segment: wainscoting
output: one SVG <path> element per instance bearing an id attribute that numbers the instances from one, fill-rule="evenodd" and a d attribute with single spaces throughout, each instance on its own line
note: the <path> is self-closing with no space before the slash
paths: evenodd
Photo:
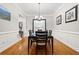
<path id="1" fill-rule="evenodd" d="M 27 38 L 24 38 L 22 39 L 11 47 L 0 53 L 2 55 L 27 55 L 28 53 L 28 42 Z"/>
<path id="2" fill-rule="evenodd" d="M 5 50 L 10 47 L 16 43 L 21 40 L 18 34 L 18 31 L 11 31 L 7 32 L 0 32 L 0 52 L 4 51 Z"/>
<path id="3" fill-rule="evenodd" d="M 79 32 L 66 31 L 62 30 L 56 30 L 52 32 L 54 33 L 53 34 L 54 38 L 55 38 L 59 41 L 70 47 L 74 50 L 78 52 L 79 52 Z"/>
<path id="4" fill-rule="evenodd" d="M 11 47 L 1 53 L 0 54 L 3 55 L 28 55 L 28 40 L 26 36 L 25 38 L 24 38 L 20 41 Z M 78 55 L 79 53 L 75 51 L 61 42 L 59 40 L 55 39 L 54 38 L 53 45 L 53 55 Z M 30 47 L 30 55 L 35 55 L 35 45 L 33 45 L 31 49 Z M 48 49 L 47 54 L 47 55 L 51 55 L 51 53 L 52 55 L 51 50 L 52 52 L 51 47 L 47 47 L 47 51 Z M 40 53 L 37 54 L 40 55 L 40 54 L 43 55 L 45 55 L 44 52 L 45 49 L 42 49 L 42 53 L 40 49 L 39 51 Z"/>
<path id="5" fill-rule="evenodd" d="M 68 46 L 56 39 L 54 39 L 54 46 L 53 44 L 54 48 L 53 49 L 54 53 L 52 54 L 57 55 L 78 55 L 79 53 L 74 50 Z"/>

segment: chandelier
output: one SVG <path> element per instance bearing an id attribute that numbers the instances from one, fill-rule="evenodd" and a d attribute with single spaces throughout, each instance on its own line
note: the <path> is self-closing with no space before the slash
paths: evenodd
<path id="1" fill-rule="evenodd" d="M 45 18 L 42 16 L 40 16 L 40 3 L 38 3 L 38 16 L 35 16 L 35 19 L 40 20 Z"/>

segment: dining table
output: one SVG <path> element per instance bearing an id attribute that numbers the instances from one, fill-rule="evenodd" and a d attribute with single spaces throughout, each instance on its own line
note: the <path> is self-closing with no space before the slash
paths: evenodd
<path id="1" fill-rule="evenodd" d="M 28 36 L 28 55 L 29 53 L 29 49 L 31 45 L 31 40 L 32 40 L 36 41 L 37 37 L 38 36 L 33 35 L 35 36 L 31 35 L 33 36 Z M 51 41 L 50 42 L 52 46 L 52 55 L 53 53 L 53 36 L 47 36 L 47 39 Z"/>

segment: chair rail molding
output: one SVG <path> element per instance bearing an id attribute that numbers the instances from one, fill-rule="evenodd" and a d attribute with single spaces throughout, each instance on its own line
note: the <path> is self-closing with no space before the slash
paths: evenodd
<path id="1" fill-rule="evenodd" d="M 68 31 L 60 30 L 54 30 L 57 31 L 70 34 L 79 35 L 79 32 Z"/>
<path id="2" fill-rule="evenodd" d="M 12 31 L 4 32 L 0 32 L 0 35 L 8 34 L 13 33 L 18 33 L 18 29 L 17 31 Z"/>

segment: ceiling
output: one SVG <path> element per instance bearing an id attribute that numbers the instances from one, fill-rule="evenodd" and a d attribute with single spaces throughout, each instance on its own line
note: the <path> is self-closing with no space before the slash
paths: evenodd
<path id="1" fill-rule="evenodd" d="M 24 12 L 27 16 L 31 16 L 34 15 L 35 16 L 39 14 L 39 7 L 38 3 L 21 3 L 17 4 Z M 60 6 L 61 5 L 63 4 L 61 3 L 40 3 L 40 15 L 52 15 Z"/>

